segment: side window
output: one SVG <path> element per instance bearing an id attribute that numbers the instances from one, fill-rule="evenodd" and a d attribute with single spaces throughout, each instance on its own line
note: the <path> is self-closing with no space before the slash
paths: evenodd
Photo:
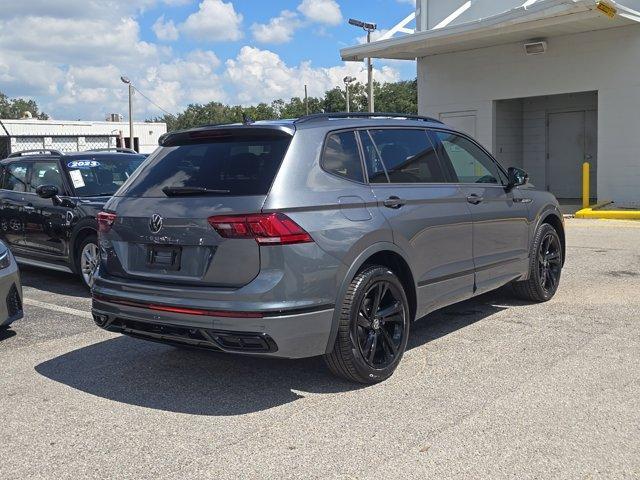
<path id="1" fill-rule="evenodd" d="M 24 162 L 15 162 L 4 166 L 4 172 L 2 185 L 2 189 L 20 192 L 27 192 L 27 182 L 28 163 Z"/>
<path id="2" fill-rule="evenodd" d="M 391 183 L 443 183 L 447 181 L 435 149 L 425 130 L 419 129 L 378 129 L 369 131 L 386 169 Z"/>
<path id="3" fill-rule="evenodd" d="M 354 131 L 330 134 L 327 140 L 321 163 L 323 168 L 329 172 L 354 181 L 363 182 L 364 178 L 359 151 Z"/>
<path id="4" fill-rule="evenodd" d="M 500 170 L 492 159 L 480 148 L 477 145 L 465 138 L 455 134 L 446 132 L 434 132 L 436 136 L 442 145 L 442 150 L 450 163 L 458 179 L 458 183 L 481 183 L 502 184 L 502 175 Z"/>
<path id="5" fill-rule="evenodd" d="M 62 194 L 64 190 L 61 172 L 57 161 L 48 161 L 37 161 L 33 163 L 31 180 L 30 185 L 30 191 L 35 192 L 36 188 L 41 185 L 55 185 Z"/>
<path id="6" fill-rule="evenodd" d="M 368 179 L 370 183 L 388 183 L 389 181 L 383 164 L 378 151 L 367 131 L 360 131 L 359 133 L 364 153 L 364 156 L 368 174 Z"/>

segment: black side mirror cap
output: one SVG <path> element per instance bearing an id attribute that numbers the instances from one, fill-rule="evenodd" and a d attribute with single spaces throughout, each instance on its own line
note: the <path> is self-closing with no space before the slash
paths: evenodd
<path id="1" fill-rule="evenodd" d="M 36 194 L 40 197 L 44 199 L 52 199 L 58 196 L 59 190 L 57 186 L 53 185 L 41 185 L 36 188 Z"/>
<path id="2" fill-rule="evenodd" d="M 513 188 L 527 184 L 529 180 L 529 176 L 527 172 L 522 169 L 514 167 L 509 167 L 508 172 L 508 180 L 507 191 L 512 190 Z"/>

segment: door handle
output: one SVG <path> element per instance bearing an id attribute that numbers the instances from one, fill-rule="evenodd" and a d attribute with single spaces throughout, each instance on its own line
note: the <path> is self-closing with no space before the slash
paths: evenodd
<path id="1" fill-rule="evenodd" d="M 476 205 L 481 203 L 484 199 L 483 197 L 476 194 L 472 194 L 468 196 L 467 197 L 467 201 L 468 203 Z"/>
<path id="2" fill-rule="evenodd" d="M 388 208 L 395 209 L 399 209 L 405 205 L 407 204 L 406 200 L 404 200 L 396 196 L 392 196 L 387 199 L 383 201 L 383 205 Z"/>

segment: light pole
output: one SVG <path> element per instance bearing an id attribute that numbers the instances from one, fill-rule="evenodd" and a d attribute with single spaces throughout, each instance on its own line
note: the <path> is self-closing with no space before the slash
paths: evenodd
<path id="1" fill-rule="evenodd" d="M 373 81 L 373 67 L 371 58 L 367 58 L 368 86 L 368 94 L 369 112 L 372 113 L 375 111 L 374 104 Z M 371 33 L 377 29 L 377 24 L 369 22 L 366 22 L 354 19 L 349 19 L 348 23 L 353 26 L 361 28 L 367 32 L 367 43 L 371 43 Z"/>
<path id="2" fill-rule="evenodd" d="M 133 107 L 132 102 L 133 90 L 133 86 L 129 78 L 125 76 L 121 76 L 121 81 L 128 85 L 128 91 L 129 113 L 129 123 L 130 139 L 130 143 L 129 148 L 134 149 L 134 141 L 133 118 Z M 121 145 L 124 147 L 126 145 Z"/>
<path id="3" fill-rule="evenodd" d="M 351 76 L 345 76 L 343 80 L 345 84 L 346 92 L 346 112 L 349 113 L 350 111 L 350 84 L 356 81 L 356 78 Z"/>

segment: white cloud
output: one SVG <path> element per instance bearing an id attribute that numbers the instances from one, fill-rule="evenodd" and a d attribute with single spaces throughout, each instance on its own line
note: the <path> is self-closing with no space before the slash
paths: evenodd
<path id="1" fill-rule="evenodd" d="M 326 90 L 343 84 L 342 79 L 348 75 L 354 76 L 361 82 L 366 81 L 366 71 L 363 64 L 351 62 L 332 67 L 325 67 L 313 68 L 311 62 L 303 62 L 297 66 L 288 66 L 276 53 L 266 50 L 245 46 L 241 50 L 235 59 L 227 59 L 225 76 L 228 81 L 227 85 L 234 88 L 233 97 L 243 104 L 248 104 L 264 101 L 269 101 L 279 98 L 287 99 L 293 96 L 302 96 L 305 83 L 309 88 L 309 94 L 313 96 L 322 96 Z M 399 77 L 397 70 L 387 67 L 383 67 L 375 72 L 375 79 L 381 82 L 397 81 Z"/>
<path id="2" fill-rule="evenodd" d="M 178 39 L 179 33 L 177 28 L 172 20 L 165 21 L 164 15 L 161 15 L 156 21 L 153 25 L 152 28 L 158 39 L 162 41 L 174 41 Z"/>
<path id="3" fill-rule="evenodd" d="M 255 40 L 261 43 L 269 43 L 278 44 L 290 42 L 296 29 L 301 25 L 301 23 L 296 13 L 287 10 L 283 10 L 278 17 L 271 18 L 267 24 L 262 24 L 254 23 L 251 28 Z"/>
<path id="4" fill-rule="evenodd" d="M 341 23 L 342 19 L 342 15 L 339 4 L 334 0 L 304 0 L 297 8 L 305 17 L 314 22 L 330 25 L 337 25 Z"/>
<path id="5" fill-rule="evenodd" d="M 199 5 L 198 11 L 190 15 L 183 24 L 180 25 L 180 30 L 193 38 L 204 41 L 234 41 L 239 40 L 242 36 L 241 25 L 243 17 L 240 13 L 236 12 L 232 3 L 226 3 L 221 0 L 203 0 Z"/>
<path id="6" fill-rule="evenodd" d="M 10 96 L 34 98 L 42 109 L 57 119 L 103 119 L 107 113 L 127 112 L 127 88 L 120 80 L 120 75 L 128 75 L 135 86 L 157 104 L 172 112 L 182 111 L 189 103 L 207 103 L 213 101 L 248 104 L 302 95 L 306 83 L 312 96 L 321 96 L 326 90 L 342 84 L 342 77 L 352 74 L 364 83 L 366 72 L 362 63 L 339 64 L 335 66 L 317 67 L 308 62 L 288 64 L 277 54 L 272 51 L 246 46 L 224 63 L 212 50 L 202 49 L 176 53 L 170 46 L 142 39 L 136 12 L 168 2 L 181 2 L 185 0 L 58 0 L 61 10 L 71 14 L 63 19 L 48 0 L 31 0 L 27 2 L 10 2 L 13 14 L 0 17 L 0 90 Z M 225 34 L 203 35 L 206 40 L 237 37 L 242 19 L 230 3 L 219 0 L 203 0 L 195 15 L 205 15 L 208 22 L 213 11 L 218 13 L 214 23 L 190 22 L 191 27 L 200 26 L 205 31 L 215 23 L 224 24 Z M 254 37 L 266 42 L 288 41 L 296 28 L 318 22 L 297 12 L 283 11 L 262 28 L 252 27 Z M 189 20 L 181 24 L 172 24 L 170 14 L 164 13 L 152 27 L 158 38 L 172 39 L 175 34 L 187 34 Z M 135 119 L 144 119 L 163 114 L 159 109 L 137 94 L 134 98 Z M 387 65 L 375 70 L 375 76 L 378 81 L 396 81 L 399 77 L 398 70 Z M 20 6 L 27 3 L 41 5 L 41 11 Z"/>
<path id="7" fill-rule="evenodd" d="M 411 6 L 415 7 L 416 5 L 416 0 L 397 0 L 398 3 L 411 5 Z"/>

